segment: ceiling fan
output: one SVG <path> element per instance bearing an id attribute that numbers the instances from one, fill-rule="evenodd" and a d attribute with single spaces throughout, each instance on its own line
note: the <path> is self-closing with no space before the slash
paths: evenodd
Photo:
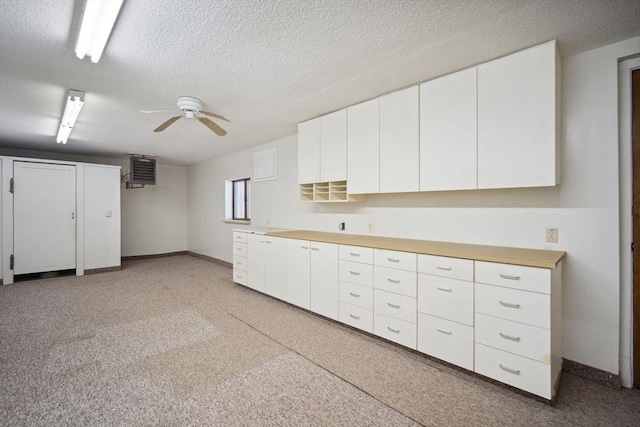
<path id="1" fill-rule="evenodd" d="M 210 112 L 202 110 L 202 103 L 200 99 L 188 96 L 182 96 L 177 98 L 177 106 L 181 112 L 179 115 L 172 117 L 164 122 L 154 129 L 154 132 L 161 132 L 181 118 L 188 119 L 195 119 L 220 136 L 226 135 L 227 133 L 223 128 L 205 116 L 209 116 L 229 122 L 228 119 L 220 115 Z M 176 111 L 174 110 L 141 110 L 141 113 L 152 113 L 170 111 Z"/>

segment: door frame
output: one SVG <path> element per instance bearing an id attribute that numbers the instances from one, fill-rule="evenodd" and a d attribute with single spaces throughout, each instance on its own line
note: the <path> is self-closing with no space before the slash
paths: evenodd
<path id="1" fill-rule="evenodd" d="M 634 332 L 633 315 L 633 253 L 631 249 L 633 229 L 632 203 L 633 197 L 633 179 L 631 109 L 631 70 L 640 68 L 640 56 L 618 62 L 618 97 L 619 149 L 620 247 L 620 336 L 619 365 L 621 382 L 624 387 L 633 387 L 634 368 L 633 364 L 634 356 L 634 343 L 640 343 L 640 339 L 634 339 L 634 335 L 638 336 L 640 325 L 636 325 Z M 636 242 L 637 246 L 636 251 L 640 253 L 640 242 Z M 636 376 L 640 371 L 640 366 L 635 366 Z"/>
<path id="2" fill-rule="evenodd" d="M 9 192 L 10 183 L 10 179 L 13 178 L 14 167 L 14 161 L 69 165 L 76 166 L 76 276 L 84 275 L 84 163 L 8 156 L 0 156 L 0 161 L 2 161 L 1 175 L 2 223 L 2 249 L 1 253 L 2 261 L 2 285 L 14 284 L 14 273 L 10 266 L 10 258 L 14 251 L 13 245 L 14 239 L 14 210 L 13 195 Z"/>

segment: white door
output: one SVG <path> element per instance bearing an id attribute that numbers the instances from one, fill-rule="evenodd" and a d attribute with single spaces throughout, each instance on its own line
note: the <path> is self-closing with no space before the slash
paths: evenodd
<path id="1" fill-rule="evenodd" d="M 335 320 L 339 320 L 338 300 L 339 302 L 339 274 L 338 270 L 339 260 L 339 252 L 338 245 L 329 243 L 315 242 L 310 242 L 311 253 L 310 254 L 310 275 L 311 279 L 310 288 L 310 309 L 315 312 Z"/>
<path id="2" fill-rule="evenodd" d="M 15 161 L 14 169 L 14 274 L 21 274 L 72 269 L 76 268 L 76 166 L 21 162 Z"/>
<path id="3" fill-rule="evenodd" d="M 363 194 L 380 193 L 380 137 L 379 114 L 379 98 L 375 99 L 347 108 L 347 177 L 349 194 Z"/>
<path id="4" fill-rule="evenodd" d="M 320 182 L 320 119 L 316 118 L 299 124 L 298 127 L 298 184 Z"/>
<path id="5" fill-rule="evenodd" d="M 288 273 L 287 288 L 287 301 L 302 308 L 309 309 L 310 305 L 310 242 L 304 240 L 288 239 L 286 253 L 287 257 L 286 268 Z"/>
<path id="6" fill-rule="evenodd" d="M 347 110 L 345 109 L 320 117 L 320 121 L 320 181 L 324 182 L 331 181 L 339 181 L 347 179 Z"/>

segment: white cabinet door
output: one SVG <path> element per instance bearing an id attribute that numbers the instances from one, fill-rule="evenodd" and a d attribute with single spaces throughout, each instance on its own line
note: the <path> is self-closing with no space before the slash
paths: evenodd
<path id="1" fill-rule="evenodd" d="M 475 189 L 477 185 L 477 116 L 476 93 L 476 67 L 420 84 L 420 191 Z"/>
<path id="2" fill-rule="evenodd" d="M 347 179 L 347 111 L 345 109 L 320 117 L 320 181 L 324 182 L 331 181 L 339 181 Z"/>
<path id="3" fill-rule="evenodd" d="M 14 274 L 22 274 L 72 269 L 76 268 L 76 167 L 72 165 L 63 165 L 23 162 L 15 161 L 14 166 L 14 249 L 15 263 Z"/>
<path id="4" fill-rule="evenodd" d="M 557 93 L 559 89 L 559 59 L 555 40 L 478 66 L 478 188 L 532 187 L 556 185 L 559 175 L 556 174 L 557 124 L 559 125 L 559 107 Z"/>
<path id="5" fill-rule="evenodd" d="M 253 234 L 248 235 L 248 245 L 247 262 L 248 266 L 247 273 L 247 286 L 259 291 L 264 292 L 265 290 L 265 266 L 266 245 L 263 240 L 265 236 Z"/>
<path id="6" fill-rule="evenodd" d="M 120 172 L 120 168 L 94 165 L 84 165 L 84 269 L 93 269 L 120 266 L 121 262 Z"/>
<path id="7" fill-rule="evenodd" d="M 286 243 L 286 250 L 278 255 L 281 258 L 285 259 L 287 275 L 287 295 L 286 300 L 292 304 L 299 306 L 306 309 L 310 308 L 310 241 L 291 239 L 285 239 Z"/>
<path id="8" fill-rule="evenodd" d="M 311 279 L 310 290 L 310 308 L 312 311 L 335 320 L 339 320 L 339 303 L 338 256 L 338 245 L 329 243 L 311 242 L 310 245 L 311 250 L 310 257 L 310 275 Z"/>
<path id="9" fill-rule="evenodd" d="M 287 247 L 286 243 L 287 239 L 265 236 L 261 236 L 265 250 L 265 255 L 264 259 L 265 265 L 264 292 L 276 298 L 280 299 L 287 300 L 288 289 L 287 282 L 287 258 L 282 254 L 286 253 Z"/>
<path id="10" fill-rule="evenodd" d="M 419 191 L 419 89 L 418 85 L 380 97 L 380 193 L 407 192 Z"/>
<path id="11" fill-rule="evenodd" d="M 379 110 L 379 98 L 372 100 L 347 108 L 347 178 L 350 194 L 366 194 L 379 193 L 380 189 L 380 133 Z"/>
<path id="12" fill-rule="evenodd" d="M 320 182 L 320 119 L 318 118 L 298 124 L 298 184 Z"/>

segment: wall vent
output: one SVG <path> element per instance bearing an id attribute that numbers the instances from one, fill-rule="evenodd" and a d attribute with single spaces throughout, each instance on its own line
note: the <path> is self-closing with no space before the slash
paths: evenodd
<path id="1" fill-rule="evenodd" d="M 141 157 L 130 157 L 130 183 L 133 184 L 156 185 L 156 159 L 152 159 Z"/>

